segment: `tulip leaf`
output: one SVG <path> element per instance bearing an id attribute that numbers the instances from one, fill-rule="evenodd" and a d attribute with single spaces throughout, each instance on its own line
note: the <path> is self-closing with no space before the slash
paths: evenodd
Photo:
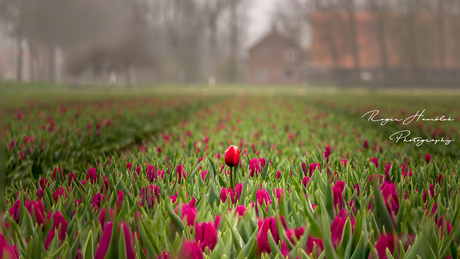
<path id="1" fill-rule="evenodd" d="M 209 184 L 208 202 L 211 206 L 212 208 L 215 202 L 217 206 L 219 202 L 219 197 L 215 188 L 214 184 L 212 183 Z"/>
<path id="2" fill-rule="evenodd" d="M 269 164 L 269 161 L 267 161 L 264 167 L 261 172 L 261 176 L 264 181 L 265 181 L 267 176 Z"/>
<path id="3" fill-rule="evenodd" d="M 238 255 L 237 259 L 242 259 L 251 257 L 252 254 L 253 256 L 257 248 L 256 237 L 256 236 L 258 232 L 258 227 L 256 227 L 256 228 L 252 235 L 241 251 Z"/>
<path id="4" fill-rule="evenodd" d="M 329 259 L 334 258 L 332 259 L 338 258 L 333 246 L 331 239 L 331 234 L 329 222 L 327 213 L 323 212 L 326 211 L 325 206 L 322 200 L 320 201 L 321 213 L 322 228 L 323 236 L 323 241 L 326 253 L 326 257 Z"/>
<path id="5" fill-rule="evenodd" d="M 342 240 L 340 245 L 337 249 L 337 255 L 341 258 L 348 258 L 350 257 L 352 241 L 352 229 L 351 225 L 350 218 L 347 218 L 343 231 Z"/>
<path id="6" fill-rule="evenodd" d="M 118 258 L 123 259 L 127 259 L 127 251 L 125 237 L 123 226 L 120 226 L 120 232 L 118 244 Z"/>
<path id="7" fill-rule="evenodd" d="M 92 234 L 92 230 L 90 230 L 88 236 L 88 237 L 85 244 L 84 254 L 84 258 L 87 259 L 93 259 L 94 257 L 93 241 Z"/>
<path id="8" fill-rule="evenodd" d="M 175 227 L 176 227 L 179 232 L 179 233 L 183 233 L 182 232 L 185 228 L 184 222 L 181 219 L 177 214 L 173 212 L 170 206 L 169 201 L 166 206 L 167 206 L 167 210 L 170 217 L 171 221 Z"/>
<path id="9" fill-rule="evenodd" d="M 275 256 L 279 256 L 281 258 L 285 258 L 281 252 L 280 249 L 276 243 L 270 231 L 267 232 L 269 244 L 271 249 L 271 254 Z"/>
<path id="10" fill-rule="evenodd" d="M 363 259 L 365 258 L 366 248 L 365 239 L 368 237 L 363 237 L 366 235 L 362 231 L 359 239 L 358 244 L 355 249 L 354 252 L 350 258 L 351 259 Z"/>
<path id="11" fill-rule="evenodd" d="M 234 228 L 231 223 L 227 216 L 225 216 L 226 219 L 230 230 L 232 235 L 232 241 L 235 247 L 237 253 L 239 254 L 241 252 L 242 246 L 240 242 L 241 238 L 238 232 L 239 231 L 235 231 Z"/>
<path id="12" fill-rule="evenodd" d="M 377 183 L 378 182 L 374 182 L 373 187 L 373 191 L 375 198 L 375 212 L 374 214 L 376 218 L 376 221 L 379 227 L 379 228 L 381 232 L 384 226 L 389 233 L 393 233 L 395 231 L 393 222 L 392 217 L 389 212 L 386 205 L 385 201 L 382 195 L 382 193 Z"/>
<path id="13" fill-rule="evenodd" d="M 224 254 L 225 246 L 224 241 L 223 243 L 221 239 L 220 238 L 216 246 L 212 252 L 210 258 L 211 259 L 218 259 L 222 258 Z"/>
<path id="14" fill-rule="evenodd" d="M 59 248 L 59 249 L 54 252 L 51 256 L 51 258 L 56 259 L 54 258 L 59 258 L 59 256 L 62 256 L 64 252 L 65 253 L 69 253 L 69 244 L 66 240 Z"/>
<path id="15" fill-rule="evenodd" d="M 198 170 L 199 166 L 200 168 L 201 163 L 201 161 L 195 168 L 188 176 L 186 180 L 186 183 L 189 183 L 187 184 L 191 183 L 194 178 L 195 175 Z"/>
<path id="16" fill-rule="evenodd" d="M 210 170 L 212 174 L 213 179 L 215 178 L 217 174 L 216 171 L 215 163 L 208 157 L 207 157 L 210 169 Z"/>

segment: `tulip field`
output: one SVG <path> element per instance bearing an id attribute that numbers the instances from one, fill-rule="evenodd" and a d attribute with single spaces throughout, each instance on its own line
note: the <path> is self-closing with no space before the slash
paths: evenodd
<path id="1" fill-rule="evenodd" d="M 305 95 L 239 95 L 221 94 L 188 96 L 159 94 L 123 95 L 81 95 L 70 96 L 17 97 L 6 103 L 6 178 L 4 212 L 0 212 L 0 258 L 97 258 L 176 258 L 180 259 L 223 258 L 396 258 L 460 258 L 460 104 L 457 96 L 432 97 L 427 95 L 343 95 L 327 94 Z M 410 123 L 388 120 L 384 125 L 363 115 L 370 110 L 379 110 L 378 118 L 405 118 L 425 109 L 424 117 Z M 425 141 L 418 145 L 416 141 L 396 141 L 392 133 L 410 129 L 411 135 Z"/>

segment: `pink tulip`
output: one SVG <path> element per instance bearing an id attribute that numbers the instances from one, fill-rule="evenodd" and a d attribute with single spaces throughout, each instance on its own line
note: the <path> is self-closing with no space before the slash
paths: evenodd
<path id="1" fill-rule="evenodd" d="M 270 198 L 269 193 L 268 194 L 267 190 L 263 189 L 264 190 L 257 190 L 256 193 L 256 199 L 260 206 L 263 206 L 264 202 L 267 207 L 272 202 Z"/>
<path id="2" fill-rule="evenodd" d="M 117 213 L 121 210 L 123 201 L 124 193 L 124 191 L 122 190 L 120 190 L 117 195 L 116 207 Z"/>
<path id="3" fill-rule="evenodd" d="M 16 201 L 13 206 L 9 209 L 9 213 L 10 215 L 14 220 L 17 224 L 19 222 L 20 208 L 20 200 L 16 200 Z"/>
<path id="4" fill-rule="evenodd" d="M 340 211 L 343 207 L 343 197 L 342 195 L 345 183 L 342 181 L 337 181 L 335 185 L 332 188 L 334 204 L 334 207 L 338 206 L 338 207 Z"/>
<path id="5" fill-rule="evenodd" d="M 396 188 L 396 186 L 392 183 L 384 182 L 381 188 L 383 197 L 385 201 L 387 207 L 391 215 L 396 215 L 399 209 L 399 201 L 398 194 Z"/>
<path id="6" fill-rule="evenodd" d="M 110 242 L 110 240 L 112 236 L 113 228 L 113 224 L 112 222 L 108 222 L 106 225 L 106 226 L 103 231 L 102 236 L 99 242 L 99 244 L 96 250 L 95 257 L 93 258 L 98 259 L 104 259 L 105 256 L 107 252 Z"/>
<path id="7" fill-rule="evenodd" d="M 29 201 L 29 198 L 24 204 L 24 206 L 29 212 L 32 216 L 32 209 L 35 216 L 35 219 L 38 225 L 41 225 L 45 223 L 45 210 L 41 199 L 38 200 L 38 202 L 33 201 Z"/>
<path id="8" fill-rule="evenodd" d="M 97 182 L 98 177 L 96 168 L 91 168 L 87 170 L 87 175 L 86 180 L 91 180 L 89 181 L 93 184 Z"/>
<path id="9" fill-rule="evenodd" d="M 184 241 L 180 249 L 178 258 L 185 259 L 203 259 L 203 253 L 200 248 L 196 242 L 188 241 Z"/>
<path id="10" fill-rule="evenodd" d="M 70 186 L 72 182 L 77 182 L 77 179 L 75 173 L 72 172 L 69 177 L 68 185 Z"/>
<path id="11" fill-rule="evenodd" d="M 182 165 L 178 165 L 176 169 L 176 177 L 177 175 L 178 183 L 179 183 L 184 179 L 186 178 L 186 174 L 183 166 Z"/>
<path id="12" fill-rule="evenodd" d="M 310 177 L 304 177 L 302 180 L 302 185 L 303 183 L 304 187 L 308 187 L 307 186 L 310 180 Z"/>
<path id="13" fill-rule="evenodd" d="M 153 165 L 147 165 L 147 170 L 146 168 L 147 175 L 147 179 L 149 182 L 153 182 L 154 178 L 156 180 L 158 180 L 157 172 L 155 170 L 155 166 Z"/>
<path id="14" fill-rule="evenodd" d="M 196 234 L 195 237 L 197 242 L 199 242 L 201 250 L 204 251 L 206 246 L 207 247 L 212 251 L 214 248 L 216 244 L 218 239 L 217 234 L 217 232 L 213 224 L 204 222 L 200 225 L 197 221 L 196 223 L 195 230 Z"/>
<path id="15" fill-rule="evenodd" d="M 257 244 L 260 253 L 266 252 L 269 254 L 271 253 L 271 249 L 269 243 L 268 235 L 268 231 L 270 231 L 276 243 L 279 241 L 278 236 L 277 230 L 276 219 L 272 218 L 268 218 L 258 222 L 259 228 L 256 238 L 257 240 Z"/>
<path id="16" fill-rule="evenodd" d="M 186 218 L 187 220 L 187 225 L 189 226 L 193 226 L 195 222 L 196 214 L 197 216 L 197 211 L 195 207 L 192 207 L 186 204 L 182 204 L 182 214 L 181 218 L 183 219 Z"/>
<path id="17" fill-rule="evenodd" d="M 316 169 L 320 170 L 321 166 L 320 163 L 313 163 L 309 165 L 309 177 L 311 177 L 313 173 Z"/>
<path id="18" fill-rule="evenodd" d="M 386 252 L 387 247 L 391 253 L 393 253 L 395 248 L 395 239 L 393 235 L 394 234 L 388 234 L 384 235 L 381 235 L 376 242 L 375 247 L 377 251 L 379 259 L 387 259 Z"/>
<path id="19" fill-rule="evenodd" d="M 310 235 L 308 235 L 307 240 L 306 249 L 306 253 L 309 254 L 313 252 L 313 249 L 315 245 L 316 247 L 316 257 L 320 257 L 319 256 L 322 252 L 324 250 L 324 246 L 323 241 L 319 238 L 315 238 Z"/>
<path id="20" fill-rule="evenodd" d="M 378 168 L 379 167 L 379 163 L 377 158 L 376 157 L 372 157 L 374 158 L 371 158 L 371 162 L 374 163 L 375 167 Z"/>
<path id="21" fill-rule="evenodd" d="M 261 172 L 261 168 L 259 164 L 259 160 L 255 159 L 252 159 L 251 158 L 249 167 L 250 171 L 250 176 L 253 177 L 255 173 L 256 176 Z"/>
<path id="22" fill-rule="evenodd" d="M 244 215 L 246 211 L 246 207 L 244 205 L 240 205 L 236 207 L 235 214 L 241 216 L 241 217 L 244 216 Z"/>
<path id="23" fill-rule="evenodd" d="M 18 251 L 16 245 L 11 246 L 2 234 L 0 232 L 0 258 L 11 259 L 19 259 Z"/>
<path id="24" fill-rule="evenodd" d="M 57 176 L 59 176 L 61 180 L 62 181 L 63 181 L 67 178 L 65 178 L 64 170 L 62 168 L 56 167 L 55 167 L 53 172 L 52 179 L 54 181 L 55 181 Z"/>
<path id="25" fill-rule="evenodd" d="M 430 154 L 426 154 L 425 157 L 426 164 L 430 164 L 429 163 L 431 160 L 431 155 Z"/>
<path id="26" fill-rule="evenodd" d="M 222 203 L 225 203 L 227 199 L 230 194 L 229 190 L 227 189 L 228 188 L 222 187 L 220 197 Z"/>
<path id="27" fill-rule="evenodd" d="M 93 197 L 92 206 L 98 209 L 100 209 L 101 204 L 102 200 L 104 200 L 105 197 L 106 196 L 100 193 L 96 193 Z"/>

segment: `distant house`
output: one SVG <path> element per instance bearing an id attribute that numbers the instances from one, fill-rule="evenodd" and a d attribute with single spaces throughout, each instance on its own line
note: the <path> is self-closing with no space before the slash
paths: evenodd
<path id="1" fill-rule="evenodd" d="M 249 49 L 249 56 L 247 64 L 247 82 L 251 84 L 296 84 L 300 82 L 301 76 L 301 71 L 300 67 L 302 55 L 299 46 L 282 35 L 277 31 L 276 26 L 273 26 L 272 30 Z"/>

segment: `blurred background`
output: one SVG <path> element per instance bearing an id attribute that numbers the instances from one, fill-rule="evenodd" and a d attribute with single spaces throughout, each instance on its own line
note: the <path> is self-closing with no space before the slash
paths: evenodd
<path id="1" fill-rule="evenodd" d="M 323 85 L 389 87 L 460 87 L 460 0 L 77 0 L 0 0 L 0 79 L 21 82 L 45 82 L 75 85 L 92 85 L 123 86 L 172 83 L 177 84 L 205 84 L 214 85 L 223 83 L 261 85 Z"/>

